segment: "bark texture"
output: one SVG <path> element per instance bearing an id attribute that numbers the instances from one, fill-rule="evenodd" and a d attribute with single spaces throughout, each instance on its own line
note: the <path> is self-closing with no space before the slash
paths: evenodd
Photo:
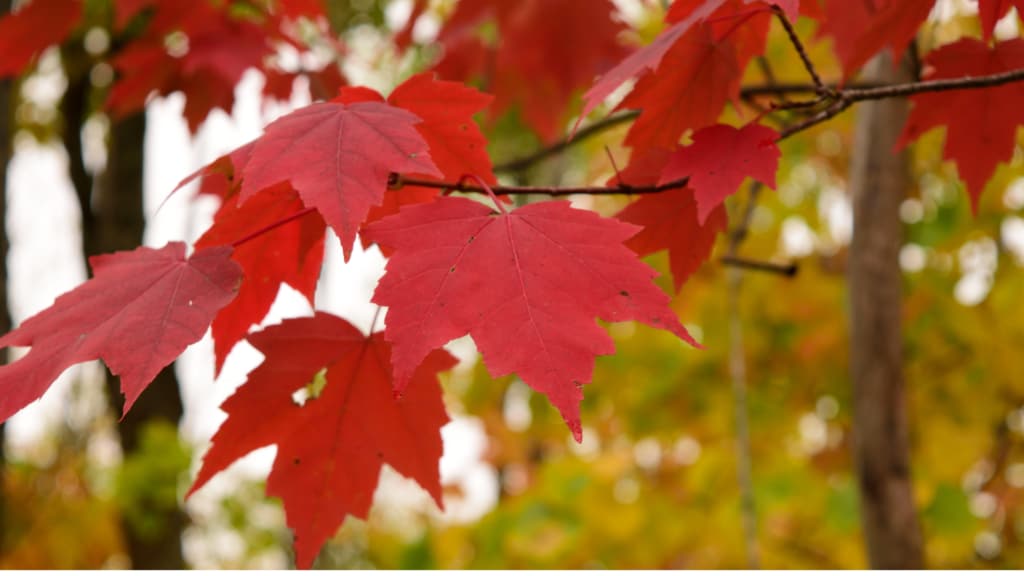
<path id="1" fill-rule="evenodd" d="M 908 100 L 902 98 L 863 103 L 859 108 L 851 167 L 851 186 L 854 208 L 854 229 L 849 261 L 849 282 L 851 306 L 851 360 L 854 406 L 854 446 L 859 486 L 862 523 L 870 567 L 876 569 L 914 569 L 923 567 L 922 536 L 911 486 L 909 433 L 905 390 L 902 324 L 902 276 L 899 260 L 903 229 L 898 209 L 912 183 L 908 154 L 893 151 L 908 111 Z M 910 59 L 896 67 L 887 54 L 875 58 L 865 70 L 866 79 L 884 82 L 911 81 Z"/>

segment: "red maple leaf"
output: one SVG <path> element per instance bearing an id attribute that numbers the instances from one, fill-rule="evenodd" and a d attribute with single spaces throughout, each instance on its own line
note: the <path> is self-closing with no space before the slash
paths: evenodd
<path id="1" fill-rule="evenodd" d="M 921 94 L 910 97 L 914 104 L 900 140 L 900 146 L 916 139 L 932 128 L 943 126 L 947 127 L 943 157 L 955 161 L 961 178 L 965 183 L 975 212 L 985 186 L 998 164 L 1012 159 L 1017 128 L 1024 123 L 1024 84 L 1010 83 L 1005 85 L 985 88 Z M 993 47 L 974 39 L 963 39 L 930 52 L 926 60 L 930 79 L 938 79 L 988 75 L 1024 68 L 1024 39 L 1015 39 L 998 43 Z"/>
<path id="2" fill-rule="evenodd" d="M 255 142 L 248 162 L 242 170 L 240 200 L 244 202 L 262 190 L 288 180 L 308 206 L 316 208 L 340 238 L 347 260 L 358 230 L 372 206 L 381 204 L 390 174 L 402 172 L 441 176 L 427 151 L 427 144 L 413 126 L 421 120 L 410 112 L 378 102 L 360 102 L 349 104 L 329 102 L 313 104 L 284 116 L 267 126 L 264 135 Z"/>
<path id="3" fill-rule="evenodd" d="M 213 224 L 195 244 L 197 249 L 220 245 L 230 245 L 240 240 L 250 238 L 235 248 L 232 258 L 241 266 L 244 276 L 237 297 L 218 314 L 212 324 L 215 355 L 215 368 L 218 373 L 231 348 L 247 334 L 251 326 L 264 318 L 277 296 L 282 284 L 287 284 L 304 296 L 312 305 L 323 258 L 326 225 L 318 214 L 311 212 L 297 221 L 259 232 L 304 210 L 303 202 L 289 185 L 281 184 L 262 192 L 242 205 L 238 205 L 236 196 L 226 200 L 215 216 Z"/>
<path id="4" fill-rule="evenodd" d="M 413 76 L 397 87 L 386 100 L 388 104 L 410 111 L 422 120 L 414 126 L 428 145 L 432 160 L 444 178 L 453 181 L 467 174 L 475 174 L 490 184 L 496 183 L 487 149 L 486 139 L 473 119 L 473 115 L 487 107 L 493 97 L 459 83 L 435 80 L 433 72 L 426 72 Z M 371 208 L 366 224 L 398 212 L 401 206 L 430 201 L 438 195 L 439 189 L 409 185 L 397 190 L 387 190 L 381 205 Z M 369 101 L 383 102 L 384 98 L 374 90 L 363 87 L 345 87 L 336 100 L 345 104 Z"/>
<path id="5" fill-rule="evenodd" d="M 713 0 L 691 1 L 687 0 L 686 5 L 672 10 L 671 17 L 678 20 L 659 34 L 651 44 L 636 51 L 598 79 L 584 96 L 585 105 L 576 125 L 616 89 L 627 81 L 653 71 L 671 73 L 671 66 L 662 66 L 662 60 L 671 49 L 695 26 L 708 20 L 712 15 L 722 23 L 726 24 L 724 32 L 716 34 L 705 33 L 716 42 L 722 42 L 738 28 L 736 18 L 727 18 L 728 14 L 718 13 L 719 9 L 725 7 L 731 10 L 733 16 L 737 16 L 736 7 L 752 4 L 742 10 L 743 18 L 760 12 L 767 13 L 768 8 L 765 3 L 747 0 L 742 5 L 728 0 Z M 782 4 L 786 11 L 795 18 L 797 14 L 797 2 L 787 1 Z M 681 89 L 690 88 L 700 90 L 699 86 L 686 86 Z M 732 68 L 740 68 L 738 60 Z"/>
<path id="6" fill-rule="evenodd" d="M 545 140 L 551 140 L 563 131 L 569 105 L 575 93 L 589 84 L 595 76 L 629 53 L 618 39 L 625 26 L 614 18 L 614 4 L 609 0 L 528 0 L 512 3 L 502 0 L 462 0 L 439 34 L 438 41 L 445 49 L 444 58 L 436 68 L 444 78 L 465 80 L 483 76 L 490 91 L 495 94 L 495 103 L 491 110 L 492 117 L 518 105 L 527 124 Z M 478 28 L 490 21 L 496 21 L 499 40 L 492 52 L 485 48 L 478 35 Z"/>
<path id="7" fill-rule="evenodd" d="M 115 117 L 122 117 L 142 109 L 151 93 L 167 95 L 180 90 L 185 94 L 185 117 L 191 131 L 195 132 L 212 110 L 219 109 L 230 112 L 234 102 L 234 89 L 246 69 L 262 67 L 263 60 L 270 52 L 267 35 L 261 28 L 249 22 L 236 20 L 225 14 L 212 11 L 208 2 L 202 0 L 202 17 L 189 17 L 180 21 L 163 15 L 170 13 L 176 15 L 188 12 L 187 8 L 161 4 L 147 36 L 131 43 L 113 58 L 112 63 L 120 77 L 109 92 L 106 105 Z M 188 52 L 179 58 L 167 52 L 163 36 L 169 30 L 183 30 L 188 36 Z"/>
<path id="8" fill-rule="evenodd" d="M 979 0 L 978 6 L 982 29 L 985 40 L 990 39 L 993 31 L 998 21 L 1007 14 L 1011 7 L 1016 7 L 1018 14 L 1024 15 L 1024 0 Z"/>
<path id="9" fill-rule="evenodd" d="M 61 44 L 78 24 L 82 16 L 82 0 L 33 0 L 16 11 L 0 18 L 0 77 L 17 75 L 23 72 L 28 66 L 42 51 L 51 46 Z"/>
<path id="10" fill-rule="evenodd" d="M 738 96 L 743 72 L 750 60 L 764 51 L 773 10 L 767 3 L 747 0 L 681 0 L 673 4 L 666 17 L 669 26 L 653 43 L 637 52 L 599 80 L 585 96 L 584 115 L 627 79 L 639 75 L 636 86 L 619 105 L 618 109 L 638 109 L 642 112 L 627 134 L 626 143 L 635 148 L 673 148 L 684 132 L 714 123 L 720 115 L 726 103 Z M 795 2 L 786 9 L 798 9 Z"/>
<path id="11" fill-rule="evenodd" d="M 718 234 L 726 230 L 728 222 L 724 206 L 716 207 L 702 223 L 697 214 L 697 204 L 690 189 L 677 189 L 666 192 L 642 196 L 619 213 L 616 218 L 626 222 L 642 226 L 643 230 L 626 242 L 626 246 L 643 256 L 667 249 L 674 288 L 678 292 L 689 277 L 710 257 Z"/>
<path id="12" fill-rule="evenodd" d="M 621 243 L 638 231 L 637 227 L 571 207 L 565 202 L 541 202 L 497 215 L 486 205 L 464 198 L 442 197 L 431 203 L 411 206 L 364 229 L 369 240 L 396 249 L 375 292 L 373 302 L 389 307 L 386 335 L 394 345 L 395 380 L 399 391 L 427 353 L 454 339 L 470 333 L 493 376 L 517 373 L 529 386 L 546 395 L 561 413 L 578 441 L 582 438 L 579 411 L 582 385 L 591 379 L 595 355 L 614 353 L 613 341 L 594 321 L 598 317 L 611 322 L 637 320 L 669 331 L 695 344 L 668 305 L 670 299 L 650 281 L 657 274 Z"/>
<path id="13" fill-rule="evenodd" d="M 689 187 L 693 189 L 698 209 L 699 220 L 703 225 L 710 213 L 730 195 L 734 193 L 746 177 L 752 177 L 774 189 L 780 153 L 776 143 L 779 136 L 775 130 L 758 124 L 749 124 L 739 129 L 725 124 L 718 124 L 698 130 L 693 136 L 693 143 L 676 151 L 669 159 L 662 173 L 661 183 L 670 182 L 689 176 Z"/>
<path id="14" fill-rule="evenodd" d="M 249 340 L 266 358 L 249 376 L 247 382 L 221 405 L 228 416 L 213 438 L 190 494 L 202 487 L 212 476 L 249 452 L 265 446 L 277 445 L 277 454 L 267 482 L 267 494 L 282 498 L 288 523 L 295 533 L 296 565 L 309 568 L 322 544 L 334 534 L 348 514 L 366 519 L 382 466 L 386 463 L 404 475 L 415 480 L 442 506 L 442 496 L 438 465 L 442 450 L 440 429 L 448 420 L 436 374 L 454 367 L 455 359 L 444 351 L 434 351 L 416 372 L 401 398 L 394 397 L 390 373 L 390 347 L 380 332 L 368 337 L 342 319 L 319 311 L 314 317 L 291 319 L 249 336 Z M 314 382 L 322 370 L 324 386 L 299 405 L 292 396 Z"/>
<path id="15" fill-rule="evenodd" d="M 933 7 L 935 0 L 825 0 L 820 34 L 833 38 L 836 52 L 847 76 L 854 74 L 873 56 L 887 46 L 895 55 L 901 55 L 914 37 Z"/>
<path id="16" fill-rule="evenodd" d="M 308 17 L 313 18 L 325 15 L 324 0 L 279 0 L 280 8 L 283 15 L 290 18 Z"/>
<path id="17" fill-rule="evenodd" d="M 710 26 L 701 24 L 687 33 L 668 51 L 656 73 L 647 74 L 640 79 L 633 90 L 619 105 L 618 109 L 639 109 L 643 112 L 632 125 L 624 142 L 636 148 L 673 148 L 686 130 L 701 128 L 716 121 L 727 102 L 739 93 L 742 73 L 733 43 L 717 41 Z"/>
<path id="18" fill-rule="evenodd" d="M 132 251 L 92 257 L 93 278 L 57 299 L 52 306 L 30 318 L 0 339 L 0 346 L 32 346 L 29 354 L 14 363 L 0 367 L 0 422 L 41 396 L 64 370 L 74 364 L 102 358 L 113 374 L 121 376 L 121 388 L 126 398 L 124 409 L 125 414 L 146 386 L 189 345 L 200 339 L 218 311 L 235 297 L 242 270 L 230 260 L 232 248 L 220 247 L 199 250 L 186 259 L 184 243 L 174 242 L 160 249 L 142 247 Z"/>
<path id="19" fill-rule="evenodd" d="M 697 215 L 697 204 L 692 191 L 688 189 L 678 189 L 656 194 L 643 195 L 616 215 L 616 219 L 644 227 L 641 231 L 625 242 L 626 246 L 643 256 L 667 249 L 674 287 L 677 293 L 686 281 L 710 256 L 718 234 L 727 228 L 727 214 L 723 205 L 715 208 L 702 225 Z M 651 149 L 635 153 L 628 167 L 612 180 L 609 185 L 627 184 L 632 186 L 647 185 L 657 183 L 670 156 L 669 150 Z"/>

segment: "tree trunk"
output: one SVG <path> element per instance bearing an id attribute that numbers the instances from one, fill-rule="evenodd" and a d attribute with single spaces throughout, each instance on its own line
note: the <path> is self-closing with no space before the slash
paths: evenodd
<path id="1" fill-rule="evenodd" d="M 898 209 L 912 183 L 907 154 L 893 151 L 908 111 L 908 102 L 901 98 L 862 103 L 858 111 L 850 178 L 854 209 L 854 229 L 849 261 L 849 284 L 851 304 L 851 359 L 854 411 L 854 447 L 860 494 L 862 522 L 869 563 L 874 569 L 917 569 L 923 567 L 922 537 L 911 487 L 907 408 L 905 393 L 901 320 L 902 276 L 898 257 L 902 242 L 902 225 Z M 876 57 L 865 70 L 866 79 L 889 83 L 911 81 L 909 61 L 895 68 L 888 54 Z"/>
<path id="2" fill-rule="evenodd" d="M 100 178 L 95 192 L 98 196 L 93 203 L 96 214 L 95 237 L 89 243 L 102 253 L 134 249 L 142 244 L 145 223 L 143 205 L 144 146 L 146 123 L 144 111 L 111 124 L 107 169 Z M 156 502 L 151 509 L 142 511 L 146 516 L 160 518 L 158 534 L 143 533 L 127 521 L 122 521 L 133 569 L 184 569 L 181 536 L 187 519 L 178 505 L 167 508 Z M 163 420 L 176 428 L 184 412 L 173 364 L 161 371 L 117 427 L 126 460 L 139 449 L 141 436 L 147 425 Z M 119 381 L 106 372 L 108 398 L 111 408 L 117 415 L 122 413 L 123 397 L 119 389 Z M 177 482 L 177 477 L 160 480 L 172 484 Z"/>
<path id="3" fill-rule="evenodd" d="M 84 54 L 80 45 L 67 45 L 62 52 L 70 81 L 60 108 L 65 122 L 64 142 L 69 158 L 71 180 L 75 188 L 82 215 L 82 245 L 85 258 L 98 254 L 135 249 L 142 243 L 145 224 L 143 205 L 144 167 L 145 111 L 111 123 L 108 150 L 107 168 L 95 183 L 85 168 L 82 154 L 81 131 L 89 111 L 88 104 L 91 88 L 82 60 Z M 184 569 L 181 538 L 187 520 L 179 506 L 168 507 L 160 503 L 146 501 L 144 510 L 132 510 L 136 515 L 157 520 L 158 530 L 142 530 L 126 517 L 122 519 L 123 531 L 133 569 Z M 131 412 L 117 426 L 123 453 L 126 460 L 138 451 L 143 433 L 149 424 L 163 421 L 176 428 L 184 412 L 173 365 L 164 369 L 135 403 Z M 122 415 L 123 397 L 119 388 L 119 380 L 103 369 L 109 408 L 118 416 Z M 159 480 L 168 483 L 178 482 L 176 477 Z"/>
<path id="4" fill-rule="evenodd" d="M 0 78 L 0 334 L 10 331 L 12 322 L 8 302 L 8 284 L 7 261 L 9 241 L 6 229 L 7 185 L 7 170 L 12 154 L 13 121 L 12 94 L 12 81 Z M 5 551 L 7 516 L 5 479 L 6 465 L 5 442 L 5 425 L 0 422 L 0 556 Z M 11 10 L 10 0 L 0 0 L 0 18 Z M 7 362 L 7 351 L 0 353 L 0 365 Z"/>

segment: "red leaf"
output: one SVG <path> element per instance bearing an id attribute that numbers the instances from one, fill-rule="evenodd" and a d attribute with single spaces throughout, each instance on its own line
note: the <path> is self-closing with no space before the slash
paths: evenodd
<path id="1" fill-rule="evenodd" d="M 460 0 L 452 16 L 439 33 L 438 42 L 445 48 L 445 56 L 436 68 L 444 78 L 464 81 L 474 77 L 485 77 L 495 96 L 492 117 L 518 105 L 527 124 L 545 140 L 550 140 L 563 131 L 569 105 L 578 90 L 587 86 L 592 78 L 629 53 L 618 39 L 625 26 L 614 18 L 615 9 L 611 0 L 524 0 L 512 3 L 505 0 Z M 492 56 L 480 40 L 478 29 L 488 21 L 496 21 L 499 39 Z"/>
<path id="2" fill-rule="evenodd" d="M 442 451 L 440 429 L 448 420 L 436 374 L 454 367 L 455 359 L 442 350 L 432 353 L 415 374 L 400 400 L 393 395 L 390 374 L 390 346 L 379 332 L 368 338 L 345 320 L 322 312 L 312 318 L 291 319 L 250 336 L 249 340 L 266 358 L 250 375 L 246 383 L 221 405 L 228 417 L 213 438 L 190 494 L 203 486 L 212 476 L 249 452 L 264 446 L 277 445 L 277 454 L 267 482 L 267 494 L 282 498 L 288 523 L 295 533 L 296 564 L 301 568 L 309 568 L 322 544 L 331 537 L 349 514 L 366 519 L 382 466 L 385 462 L 404 475 L 415 480 L 442 506 L 442 497 L 438 464 Z M 320 394 L 298 405 L 292 395 L 312 382 L 323 369 L 327 383 Z"/>
<path id="3" fill-rule="evenodd" d="M 124 28 L 134 17 L 145 9 L 155 4 L 158 0 L 115 0 L 114 4 L 115 24 L 116 29 L 120 30 Z"/>
<path id="4" fill-rule="evenodd" d="M 395 35 L 394 40 L 395 45 L 399 52 L 404 52 L 412 43 L 413 39 L 412 37 L 415 26 L 419 19 L 427 9 L 429 4 L 429 0 L 414 0 L 414 2 L 408 20 L 401 30 Z"/>
<path id="5" fill-rule="evenodd" d="M 198 194 L 205 194 L 215 196 L 225 201 L 236 193 L 240 185 L 239 177 L 241 171 L 249 161 L 255 141 L 245 144 L 228 153 L 221 156 L 209 164 L 194 172 L 185 178 L 172 190 L 171 195 L 197 179 L 200 179 Z"/>
<path id="6" fill-rule="evenodd" d="M 473 115 L 489 105 L 493 97 L 459 83 L 435 80 L 433 73 L 428 72 L 413 76 L 395 89 L 387 99 L 387 103 L 411 112 L 423 120 L 415 126 L 429 146 L 431 158 L 446 180 L 454 181 L 466 174 L 474 174 L 491 184 L 498 182 L 493 174 L 491 161 L 486 149 L 486 139 L 473 119 Z M 382 205 L 371 208 L 365 225 L 397 212 L 401 206 L 430 201 L 440 193 L 439 189 L 413 186 L 404 186 L 397 190 L 387 190 Z M 345 87 L 336 100 L 347 104 L 365 101 L 383 102 L 384 98 L 374 90 L 363 87 Z"/>
<path id="7" fill-rule="evenodd" d="M 321 217 L 314 212 L 297 221 L 274 228 L 236 247 L 232 257 L 242 268 L 244 275 L 237 297 L 217 315 L 212 324 L 215 355 L 215 367 L 218 373 L 231 348 L 246 335 L 252 325 L 263 320 L 277 296 L 281 285 L 286 283 L 300 293 L 312 304 L 323 258 L 325 225 Z M 264 191 L 241 206 L 233 198 L 225 202 L 215 216 L 213 224 L 194 246 L 198 249 L 210 246 L 229 245 L 303 210 L 302 201 L 291 187 L 285 184 Z"/>
<path id="8" fill-rule="evenodd" d="M 487 107 L 493 97 L 459 83 L 434 80 L 432 73 L 424 73 L 412 77 L 394 90 L 387 99 L 389 104 L 408 110 L 423 120 L 415 126 L 428 145 L 431 158 L 446 180 L 456 180 L 466 174 L 475 174 L 491 185 L 496 183 L 487 149 L 486 139 L 473 119 L 473 115 Z M 430 201 L 440 192 L 436 189 L 411 186 L 404 186 L 401 190 L 386 192 L 383 205 L 371 209 L 367 222 L 372 222 L 398 212 L 399 206 Z"/>
<path id="9" fill-rule="evenodd" d="M 0 77 L 17 75 L 23 72 L 37 55 L 50 46 L 61 44 L 78 24 L 82 16 L 82 0 L 33 0 L 15 12 L 0 18 Z"/>
<path id="10" fill-rule="evenodd" d="M 689 187 L 694 190 L 700 223 L 705 223 L 707 216 L 729 196 L 735 192 L 746 177 L 752 177 L 774 189 L 780 153 L 776 143 L 779 136 L 775 130 L 756 124 L 749 124 L 740 129 L 725 125 L 719 124 L 698 130 L 693 137 L 693 144 L 677 151 L 670 158 L 662 174 L 661 183 L 669 182 L 689 176 Z"/>
<path id="11" fill-rule="evenodd" d="M 824 11 L 825 17 L 821 24 L 821 34 L 834 38 L 836 52 L 839 57 L 846 75 L 850 76 L 860 69 L 871 57 L 887 47 L 896 55 L 901 55 L 926 19 L 936 0 L 825 0 Z"/>
<path id="12" fill-rule="evenodd" d="M 696 24 L 707 18 L 728 0 L 709 0 L 697 8 L 684 19 L 674 24 L 665 30 L 649 45 L 635 52 L 599 78 L 595 84 L 584 95 L 585 104 L 577 124 L 616 89 L 628 80 L 638 76 L 646 71 L 657 69 L 665 55 L 680 38 Z"/>
<path id="13" fill-rule="evenodd" d="M 234 298 L 241 275 L 239 267 L 230 260 L 231 248 L 221 247 L 199 250 L 186 259 L 184 243 L 174 242 L 160 249 L 144 248 L 90 258 L 95 277 L 56 300 L 52 306 L 23 322 L 21 326 L 0 338 L 0 346 L 32 346 L 27 356 L 11 364 L 0 367 L 0 420 L 4 420 L 42 395 L 62 372 L 71 365 L 102 358 L 113 374 L 121 376 L 121 388 L 126 397 L 125 413 L 161 369 L 168 365 L 188 346 L 201 338 L 217 312 Z"/>
<path id="14" fill-rule="evenodd" d="M 324 0 L 280 0 L 281 11 L 285 16 L 290 18 L 307 17 L 313 18 L 325 15 L 324 8 Z"/>
<path id="15" fill-rule="evenodd" d="M 672 272 L 674 287 L 677 293 L 689 277 L 710 257 L 718 233 L 727 230 L 727 215 L 723 205 L 714 209 L 702 226 L 697 215 L 697 206 L 692 190 L 679 189 L 657 194 L 644 195 L 617 214 L 617 219 L 644 227 L 639 233 L 626 241 L 625 245 L 642 256 L 668 249 L 670 268 Z M 652 149 L 634 155 L 629 165 L 610 185 L 617 185 L 619 181 L 633 186 L 657 183 L 670 155 L 668 151 Z"/>
<path id="16" fill-rule="evenodd" d="M 728 221 L 724 206 L 716 207 L 702 224 L 698 218 L 697 207 L 692 191 L 688 189 L 679 189 L 657 194 L 644 195 L 616 215 L 617 219 L 644 227 L 642 231 L 626 242 L 626 246 L 643 256 L 663 250 L 668 250 L 670 268 L 672 272 L 674 289 L 678 292 L 689 277 L 710 257 L 718 234 L 726 230 Z"/>
<path id="17" fill-rule="evenodd" d="M 556 202 L 536 203 L 499 216 L 486 206 L 465 198 L 442 197 L 431 203 L 403 208 L 401 213 L 368 226 L 364 232 L 370 240 L 396 249 L 375 292 L 374 302 L 389 307 L 386 335 L 394 345 L 395 378 L 399 391 L 426 354 L 453 339 L 470 333 L 492 374 L 499 376 L 514 372 L 536 390 L 546 395 L 561 413 L 578 441 L 581 437 L 579 410 L 582 384 L 590 380 L 595 356 L 614 352 L 613 340 L 593 321 L 598 317 L 613 322 L 636 320 L 670 331 L 688 342 L 694 342 L 668 306 L 669 298 L 650 281 L 656 274 L 621 243 L 638 231 L 636 227 Z"/>
<path id="18" fill-rule="evenodd" d="M 1024 84 L 1011 83 L 1002 86 L 914 95 L 910 98 L 914 104 L 900 141 L 901 146 L 920 137 L 924 132 L 939 126 L 947 126 L 943 158 L 955 161 L 961 178 L 965 183 L 975 212 L 984 188 L 999 163 L 1010 160 L 1014 152 L 1017 127 L 1024 124 Z M 992 48 L 978 40 L 964 39 L 929 53 L 925 64 L 934 71 L 927 78 L 939 79 L 989 75 L 1024 68 L 1024 39 L 1015 39 L 998 43 Z"/>
<path id="19" fill-rule="evenodd" d="M 348 105 L 330 102 L 313 104 L 285 116 L 267 126 L 265 134 L 255 142 L 250 159 L 244 168 L 240 196 L 243 203 L 261 190 L 283 181 L 290 181 L 307 206 L 316 208 L 341 239 L 346 258 L 350 255 L 357 231 L 372 206 L 381 204 L 391 172 L 406 172 L 440 176 L 427 151 L 427 144 L 413 126 L 420 120 L 409 112 L 381 103 L 361 102 Z"/>
<path id="20" fill-rule="evenodd" d="M 230 112 L 234 102 L 234 89 L 247 69 L 261 66 L 264 58 L 270 51 L 267 37 L 259 27 L 249 22 L 235 20 L 223 14 L 212 12 L 208 2 L 202 1 L 204 17 L 196 18 L 202 24 L 194 24 L 190 18 L 183 23 L 197 27 L 189 32 L 189 50 L 183 57 L 177 58 L 168 54 L 161 35 L 132 42 L 113 59 L 112 63 L 120 76 L 110 91 L 106 105 L 115 117 L 122 117 L 142 109 L 151 93 L 167 95 L 180 90 L 186 95 L 185 116 L 191 131 L 195 132 L 212 110 L 219 109 Z M 168 19 L 160 25 L 175 31 L 182 23 L 164 15 L 170 13 L 188 12 L 184 6 L 179 11 L 165 4 L 158 4 L 159 10 L 152 27 L 157 28 L 157 20 Z"/>
<path id="21" fill-rule="evenodd" d="M 682 37 L 664 57 L 663 65 L 654 73 L 646 75 L 639 80 L 633 90 L 619 105 L 619 109 L 642 109 L 641 113 L 628 132 L 625 143 L 636 148 L 673 148 L 686 130 L 700 128 L 715 122 L 721 114 L 725 103 L 739 94 L 742 73 L 733 43 L 717 41 L 709 25 L 700 25 Z"/>
<path id="22" fill-rule="evenodd" d="M 982 30 L 985 40 L 990 39 L 995 26 L 1000 19 L 1007 14 L 1011 7 L 1016 7 L 1019 15 L 1024 15 L 1024 0 L 979 0 L 979 15 L 982 26 Z"/>

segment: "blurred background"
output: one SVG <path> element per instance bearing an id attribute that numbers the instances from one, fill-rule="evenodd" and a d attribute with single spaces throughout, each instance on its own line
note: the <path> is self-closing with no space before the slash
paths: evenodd
<path id="1" fill-rule="evenodd" d="M 705 350 L 683 347 L 670 335 L 631 323 L 610 325 L 618 354 L 600 358 L 583 404 L 584 441 L 576 444 L 555 409 L 516 378 L 491 379 L 468 339 L 450 345 L 462 363 L 442 380 L 452 421 L 444 430 L 445 511 L 438 510 L 420 487 L 385 468 L 369 522 L 350 518 L 317 559 L 318 568 L 744 568 L 754 544 L 766 568 L 858 568 L 866 566 L 852 458 L 846 257 L 853 224 L 847 182 L 855 110 L 784 143 L 778 190 L 761 193 L 742 252 L 748 258 L 799 266 L 795 277 L 729 269 L 712 259 L 683 288 L 672 304 Z M 217 407 L 260 361 L 260 354 L 242 342 L 214 380 L 212 343 L 208 337 L 190 348 L 174 368 L 178 383 L 145 392 L 159 405 L 126 430 L 110 400 L 102 367 L 89 364 L 68 370 L 46 396 L 4 426 L 0 564 L 4 568 L 129 568 L 156 559 L 167 565 L 200 568 L 285 568 L 291 565 L 291 539 L 279 502 L 262 494 L 274 448 L 253 453 L 185 502 L 183 497 L 210 438 L 224 417 Z M 907 239 L 900 253 L 905 289 L 904 322 L 913 486 L 930 568 L 1019 568 L 1024 558 L 1024 375 L 1018 355 L 1024 338 L 1024 162 L 1021 146 L 990 184 L 974 217 L 954 166 L 941 160 L 943 134 L 933 131 L 912 148 L 916 188 L 899 208 Z M 123 34 L 94 17 L 64 46 L 46 50 L 28 72 L 7 84 L 12 122 L 5 124 L 14 149 L 6 174 L 7 295 L 15 325 L 85 279 L 89 239 L 76 177 L 102 182 L 115 156 L 141 141 L 144 244 L 158 246 L 175 239 L 195 240 L 207 226 L 218 203 L 187 188 L 161 205 L 179 180 L 258 134 L 267 122 L 317 97 L 313 79 L 297 76 L 287 98 L 267 98 L 265 73 L 249 69 L 235 86 L 230 113 L 214 109 L 193 134 L 181 92 L 152 97 L 134 120 L 112 119 L 98 104 L 116 74 L 106 57 Z M 437 60 L 436 37 L 454 2 L 432 2 L 416 20 L 410 49 L 398 51 L 392 39 L 411 19 L 413 0 L 328 1 L 329 29 L 306 23 L 307 51 L 284 48 L 276 55 L 282 69 L 337 67 L 348 83 L 387 91 Z M 337 243 L 330 241 L 315 304 L 367 328 L 375 308 L 368 301 L 385 262 L 376 248 L 360 251 L 344 266 Z M 605 182 L 628 158 L 621 126 L 502 180 L 519 183 L 578 185 Z M 482 121 L 496 163 L 514 159 L 545 146 L 515 107 Z M 940 1 L 926 45 L 977 31 L 975 2 Z M 649 42 L 660 30 L 664 7 L 658 1 L 616 1 L 631 44 Z M 773 28 L 768 57 L 779 81 L 802 81 L 802 69 L 779 30 Z M 264 325 L 312 311 L 304 298 L 284 287 Z M 828 79 L 840 74 L 828 40 L 811 43 L 811 56 Z M 617 213 L 628 198 L 573 199 L 606 215 Z M 746 409 L 736 413 L 735 363 L 744 366 Z M 749 466 L 753 508 L 743 505 L 737 465 Z M 658 253 L 646 260 L 665 274 L 657 282 L 671 293 L 667 257 Z M 750 450 L 737 452 L 736 421 L 749 422 Z M 802 18 L 796 28 L 803 38 L 814 38 L 814 23 Z M 1015 16 L 998 28 L 1005 37 L 1019 35 Z M 729 211 L 734 218 L 745 206 L 745 196 L 738 194 Z M 728 277 L 742 276 L 731 301 Z M 755 524 L 753 543 L 743 530 L 745 521 Z"/>

